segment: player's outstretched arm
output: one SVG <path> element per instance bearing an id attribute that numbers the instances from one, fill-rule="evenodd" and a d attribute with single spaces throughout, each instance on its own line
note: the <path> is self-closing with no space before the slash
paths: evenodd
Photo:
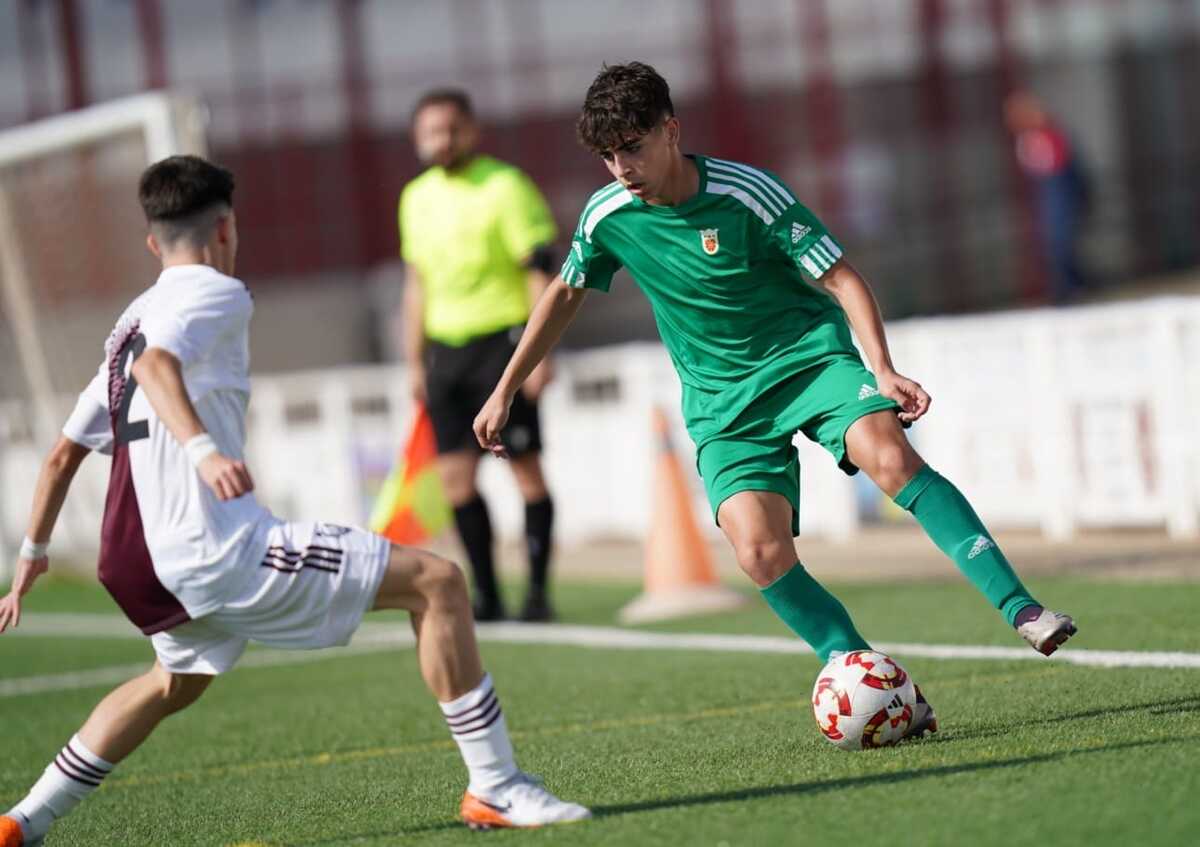
<path id="1" fill-rule="evenodd" d="M 37 577 L 49 570 L 49 562 L 46 547 L 74 476 L 84 458 L 90 453 L 90 449 L 76 443 L 65 436 L 60 436 L 43 463 L 35 489 L 29 524 L 18 558 L 15 577 L 8 595 L 0 599 L 0 634 L 10 626 L 16 627 L 20 622 L 21 598 L 31 589 Z"/>
<path id="2" fill-rule="evenodd" d="M 481 446 L 500 456 L 506 455 L 498 437 L 506 422 L 513 399 L 524 381 L 549 352 L 578 312 L 586 296 L 586 290 L 570 287 L 557 275 L 550 283 L 535 305 L 520 341 L 497 386 L 474 421 L 474 431 Z"/>
<path id="3" fill-rule="evenodd" d="M 552 358 L 548 356 L 541 360 L 522 384 L 522 390 L 530 400 L 536 400 L 552 380 L 554 375 Z M 537 303 L 548 288 L 553 278 L 553 271 L 548 272 L 538 265 L 527 261 L 527 284 L 530 296 L 530 302 Z"/>
<path id="4" fill-rule="evenodd" d="M 877 380 L 880 393 L 901 404 L 900 420 L 907 422 L 916 421 L 928 411 L 931 399 L 927 392 L 916 382 L 896 372 L 888 349 L 883 321 L 877 300 L 865 279 L 846 260 L 839 260 L 821 279 L 822 285 L 837 301 L 844 311 L 852 329 L 862 345 Z"/>
<path id="5" fill-rule="evenodd" d="M 221 500 L 235 499 L 253 490 L 253 482 L 244 463 L 220 454 L 195 410 L 187 393 L 179 360 L 172 354 L 161 348 L 149 347 L 137 358 L 132 369 L 133 374 L 159 418 L 173 435 L 184 447 L 202 479 Z"/>

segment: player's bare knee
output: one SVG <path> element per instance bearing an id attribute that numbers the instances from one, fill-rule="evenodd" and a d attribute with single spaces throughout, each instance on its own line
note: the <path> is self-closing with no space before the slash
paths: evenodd
<path id="1" fill-rule="evenodd" d="M 539 454 L 528 454 L 512 461 L 512 470 L 519 490 L 525 502 L 534 502 L 545 498 L 549 494 L 541 466 Z"/>
<path id="2" fill-rule="evenodd" d="M 893 494 L 899 491 L 920 467 L 919 457 L 905 444 L 886 443 L 877 446 L 872 457 L 871 477 L 884 491 Z"/>
<path id="3" fill-rule="evenodd" d="M 209 675 L 193 674 L 171 674 L 171 679 L 167 692 L 167 705 L 172 713 L 179 711 L 189 706 L 198 700 L 212 681 L 213 677 Z"/>
<path id="4" fill-rule="evenodd" d="M 196 701 L 201 696 L 213 679 L 212 675 L 196 674 L 183 674 L 173 673 L 157 664 L 152 674 L 156 695 L 168 714 L 182 710 Z"/>
<path id="5" fill-rule="evenodd" d="M 462 571 L 453 561 L 429 553 L 427 561 L 422 563 L 422 577 L 419 583 L 420 590 L 429 605 L 441 608 L 467 607 L 469 598 L 466 580 Z"/>
<path id="6" fill-rule="evenodd" d="M 795 561 L 794 551 L 786 549 L 780 541 L 773 539 L 751 539 L 735 544 L 735 552 L 739 566 L 759 586 L 771 583 L 786 571 Z"/>

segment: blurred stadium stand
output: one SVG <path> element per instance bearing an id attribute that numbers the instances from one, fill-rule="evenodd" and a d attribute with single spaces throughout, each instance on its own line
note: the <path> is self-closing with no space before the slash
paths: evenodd
<path id="1" fill-rule="evenodd" d="M 1195 0 L 739 0 L 607 0 L 603 3 L 568 0 L 212 0 L 0 0 L 0 128 L 142 90 L 166 87 L 198 93 L 209 105 L 212 156 L 237 170 L 244 246 L 239 269 L 257 291 L 255 369 L 280 370 L 388 358 L 388 313 L 397 287 L 394 209 L 399 190 L 418 170 L 406 136 L 409 109 L 423 88 L 452 83 L 472 91 L 487 127 L 485 149 L 530 171 L 546 191 L 565 234 L 585 199 L 607 176 L 574 142 L 573 119 L 587 85 L 602 62 L 642 59 L 656 65 L 671 81 L 689 149 L 752 161 L 778 171 L 851 247 L 853 257 L 877 287 L 889 318 L 1037 304 L 1046 296 L 1046 268 L 1035 243 L 1029 197 L 1001 119 L 1002 97 L 1019 84 L 1039 92 L 1073 135 L 1093 178 L 1096 200 L 1083 249 L 1106 288 L 1200 263 L 1200 103 L 1191 88 L 1200 75 L 1200 3 Z M 648 306 L 627 280 L 606 297 L 594 297 L 566 341 L 570 347 L 656 337 Z M 102 261 L 95 279 L 69 287 L 72 298 L 95 298 L 100 333 L 120 305 L 105 302 Z M 296 345 L 310 331 L 321 333 L 322 345 Z"/>

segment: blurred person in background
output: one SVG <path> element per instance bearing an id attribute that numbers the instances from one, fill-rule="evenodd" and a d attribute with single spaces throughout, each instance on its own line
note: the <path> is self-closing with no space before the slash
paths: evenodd
<path id="1" fill-rule="evenodd" d="M 398 207 L 401 253 L 406 265 L 404 304 L 404 352 L 414 399 L 427 407 L 436 433 L 439 470 L 474 577 L 476 620 L 502 620 L 506 613 L 495 574 L 493 533 L 487 506 L 476 485 L 481 450 L 472 432 L 473 417 L 486 400 L 512 354 L 532 307 L 553 276 L 556 228 L 547 204 L 531 180 L 516 167 L 476 152 L 479 130 L 468 95 L 456 89 L 430 91 L 417 102 L 411 123 L 417 156 L 427 169 L 403 189 Z M 553 619 L 547 588 L 554 509 L 539 459 L 542 446 L 537 399 L 553 374 L 549 362 L 541 363 L 514 401 L 512 414 L 502 435 L 516 483 L 525 504 L 525 535 L 530 568 L 529 588 L 520 617 L 527 622 Z"/>
<path id="2" fill-rule="evenodd" d="M 1089 184 L 1074 144 L 1066 132 L 1054 121 L 1038 98 L 1028 91 L 1016 91 L 1004 103 L 1005 122 L 1015 138 L 1017 158 L 1021 168 L 1035 187 L 1039 235 L 1051 273 L 1050 299 L 1055 303 L 1067 303 L 1079 297 L 1090 285 L 1080 263 L 1077 246 L 1079 235 L 1089 208 Z"/>

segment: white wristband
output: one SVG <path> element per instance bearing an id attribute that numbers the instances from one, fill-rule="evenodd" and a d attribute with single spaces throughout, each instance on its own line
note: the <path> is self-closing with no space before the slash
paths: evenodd
<path id="1" fill-rule="evenodd" d="M 198 467 L 201 462 L 209 456 L 219 451 L 214 440 L 208 433 L 201 433 L 191 438 L 183 445 L 188 458 L 193 467 Z"/>
<path id="2" fill-rule="evenodd" d="M 48 549 L 48 543 L 39 543 L 31 541 L 28 537 L 24 537 L 21 544 L 19 552 L 20 558 L 34 560 L 46 558 Z"/>

